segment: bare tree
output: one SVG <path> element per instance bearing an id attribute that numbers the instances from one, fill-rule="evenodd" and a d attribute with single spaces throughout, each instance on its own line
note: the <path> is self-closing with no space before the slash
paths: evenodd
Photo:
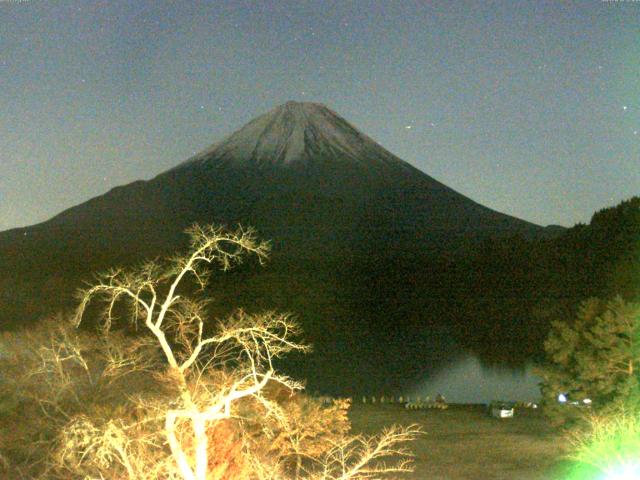
<path id="1" fill-rule="evenodd" d="M 81 302 L 76 313 L 76 321 L 80 323 L 90 301 L 96 296 L 107 302 L 102 325 L 103 333 L 108 334 L 112 326 L 114 312 L 118 302 L 123 301 L 130 307 L 133 321 L 142 323 L 155 338 L 163 352 L 169 375 L 177 386 L 180 399 L 175 406 L 166 411 L 165 424 L 166 436 L 172 454 L 184 479 L 189 480 L 203 480 L 207 477 L 208 451 L 207 424 L 232 417 L 232 404 L 245 397 L 252 396 L 272 408 L 270 402 L 260 394 L 268 382 L 277 382 L 291 389 L 301 389 L 302 385 L 274 371 L 273 360 L 292 350 L 305 351 L 308 347 L 291 339 L 298 332 L 298 328 L 288 315 L 271 313 L 251 316 L 239 310 L 225 322 L 219 322 L 217 335 L 204 336 L 206 303 L 181 296 L 177 290 L 188 274 L 202 287 L 206 286 L 208 272 L 204 267 L 215 262 L 225 270 L 240 262 L 245 254 L 253 253 L 263 262 L 270 248 L 267 243 L 257 241 L 252 230 L 240 230 L 229 234 L 219 228 L 194 226 L 189 232 L 191 236 L 191 247 L 189 255 L 176 257 L 162 269 L 156 262 L 148 263 L 134 271 L 114 270 L 99 277 L 98 283 L 81 292 Z M 205 369 L 221 368 L 233 364 L 233 375 L 224 387 L 212 390 L 203 374 Z M 177 432 L 177 425 L 187 421 L 192 430 L 195 461 L 193 466 Z M 269 413 L 278 415 L 277 409 L 270 408 Z M 121 363 L 127 364 L 127 359 L 121 359 Z"/>
<path id="2" fill-rule="evenodd" d="M 368 438 L 362 436 L 346 437 L 336 444 L 318 460 L 321 467 L 309 472 L 308 480 L 355 480 L 376 479 L 413 471 L 412 454 L 403 444 L 416 439 L 422 432 L 418 426 L 412 425 L 408 427 L 393 426 L 386 429 L 377 436 Z M 386 463 L 390 458 L 394 458 L 394 463 Z"/>
<path id="3" fill-rule="evenodd" d="M 173 399 L 152 403 L 140 398 L 136 400 L 145 412 L 155 411 L 163 420 L 163 433 L 177 471 L 170 477 L 188 480 L 206 480 L 213 453 L 209 436 L 213 425 L 237 417 L 239 405 L 250 399 L 263 409 L 265 419 L 271 419 L 287 430 L 291 427 L 287 412 L 265 394 L 268 385 L 278 385 L 292 392 L 303 388 L 302 384 L 275 371 L 274 360 L 292 351 L 306 352 L 309 347 L 295 339 L 300 329 L 289 315 L 271 312 L 255 315 L 239 310 L 217 324 L 213 334 L 207 334 L 207 302 L 185 294 L 185 283 L 205 288 L 212 263 L 226 270 L 241 262 L 247 255 L 255 255 L 262 264 L 270 251 L 268 243 L 258 241 L 253 230 L 240 228 L 233 233 L 212 226 L 204 227 L 195 225 L 188 232 L 191 238 L 189 253 L 169 260 L 149 262 L 133 269 L 116 269 L 98 276 L 96 283 L 79 292 L 80 303 L 75 314 L 75 325 L 81 325 L 90 303 L 95 299 L 104 305 L 99 326 L 107 346 L 102 377 L 119 378 L 133 371 L 151 372 L 158 369 L 158 357 L 148 353 L 149 341 L 137 339 L 132 348 L 109 348 L 114 323 L 123 306 L 128 307 L 128 317 L 134 326 L 144 328 L 159 351 L 164 370 L 159 377 L 175 394 Z M 322 454 L 316 451 L 305 475 L 311 479 L 377 478 L 383 474 L 409 471 L 411 465 L 404 459 L 390 466 L 377 462 L 383 457 L 408 453 L 393 446 L 415 437 L 418 431 L 415 427 L 390 429 L 376 440 L 343 436 Z M 112 420 L 99 427 L 86 418 L 79 416 L 65 426 L 66 445 L 59 453 L 63 463 L 79 464 L 91 458 L 97 466 L 115 462 L 131 480 L 142 477 L 141 469 L 132 458 L 137 446 L 127 435 L 127 430 L 139 428 L 145 419 L 127 425 Z M 284 478 L 281 467 L 261 463 L 259 457 L 248 455 L 255 478 Z M 299 439 L 296 435 L 288 435 L 295 455 L 304 456 Z M 82 365 L 82 352 L 74 352 L 75 358 Z M 298 462 L 297 474 L 302 473 Z"/>

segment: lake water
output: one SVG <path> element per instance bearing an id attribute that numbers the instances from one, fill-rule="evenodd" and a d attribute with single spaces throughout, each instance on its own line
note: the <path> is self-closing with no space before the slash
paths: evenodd
<path id="1" fill-rule="evenodd" d="M 440 366 L 438 370 L 431 373 L 412 387 L 407 389 L 406 394 L 413 397 L 418 396 L 422 398 L 430 395 L 432 399 L 441 392 L 449 403 L 488 403 L 493 400 L 531 401 L 536 402 L 540 400 L 540 392 L 538 383 L 542 380 L 533 374 L 531 366 L 520 370 L 516 370 L 505 367 L 499 368 L 483 366 L 474 355 L 463 355 L 449 364 Z"/>
<path id="2" fill-rule="evenodd" d="M 490 367 L 482 364 L 474 355 L 457 344 L 447 326 L 437 327 L 431 326 L 428 335 L 408 335 L 401 331 L 395 336 L 387 331 L 367 342 L 376 333 L 370 331 L 355 340 L 353 336 L 336 336 L 333 342 L 321 344 L 311 355 L 305 355 L 303 363 L 287 372 L 295 378 L 306 379 L 309 393 L 319 392 L 324 395 L 357 398 L 415 396 L 434 398 L 438 393 L 443 394 L 448 402 L 461 403 L 488 403 L 493 400 L 538 402 L 541 398 L 538 383 L 542 380 L 534 375 L 531 367 L 518 369 L 506 366 Z"/>

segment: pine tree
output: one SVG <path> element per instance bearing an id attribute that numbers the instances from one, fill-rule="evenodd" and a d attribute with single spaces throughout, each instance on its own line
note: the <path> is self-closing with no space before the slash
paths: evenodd
<path id="1" fill-rule="evenodd" d="M 576 319 L 570 323 L 555 321 L 544 345 L 546 356 L 546 363 L 537 370 L 542 379 L 541 388 L 545 410 L 549 417 L 557 423 L 572 422 L 588 410 L 599 413 L 623 404 L 629 405 L 630 401 L 637 401 L 638 395 L 640 360 L 640 304 L 626 302 L 619 296 L 608 302 L 595 298 L 584 301 L 580 306 Z M 558 403 L 558 394 L 564 394 L 567 398 L 567 404 Z M 578 401 L 578 405 L 571 404 Z"/>

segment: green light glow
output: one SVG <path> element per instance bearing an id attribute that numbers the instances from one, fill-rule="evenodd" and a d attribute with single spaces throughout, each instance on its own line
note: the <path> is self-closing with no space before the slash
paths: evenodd
<path id="1" fill-rule="evenodd" d="M 572 438 L 573 450 L 572 459 L 576 462 L 570 476 L 567 480 L 640 480 L 640 415 L 623 412 L 606 418 L 597 417 L 591 418 L 591 431 L 587 434 L 577 434 Z"/>
<path id="2" fill-rule="evenodd" d="M 640 480 L 640 463 L 637 461 L 626 461 L 610 469 L 605 475 L 602 480 Z"/>

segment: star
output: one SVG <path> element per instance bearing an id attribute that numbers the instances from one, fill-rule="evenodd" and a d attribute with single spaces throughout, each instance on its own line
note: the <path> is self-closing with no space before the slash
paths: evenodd
<path id="1" fill-rule="evenodd" d="M 621 108 L 626 111 L 628 108 L 628 107 L 629 106 L 625 105 Z"/>
<path id="2" fill-rule="evenodd" d="M 205 108 L 204 105 L 200 105 L 200 109 L 203 110 Z"/>

